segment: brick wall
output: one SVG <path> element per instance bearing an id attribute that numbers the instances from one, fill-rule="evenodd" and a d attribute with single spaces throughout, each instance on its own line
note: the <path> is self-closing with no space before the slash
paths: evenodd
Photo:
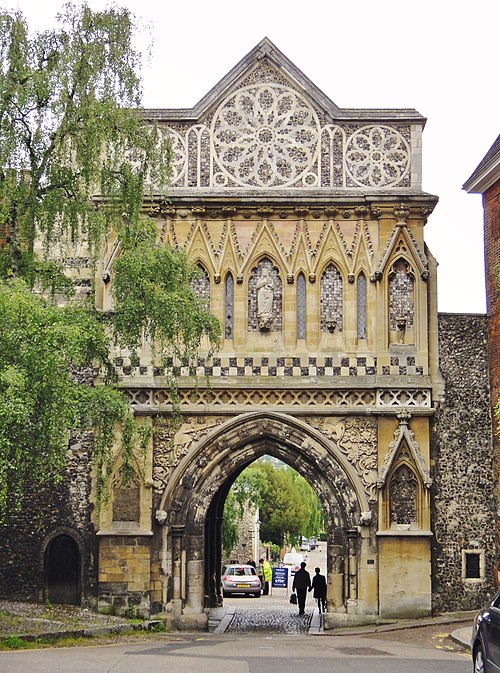
<path id="1" fill-rule="evenodd" d="M 500 272 L 497 271 L 497 267 L 500 263 L 500 181 L 483 193 L 485 257 L 488 325 L 491 400 L 493 408 L 500 396 Z M 500 445 L 499 424 L 493 415 L 494 434 L 493 439 L 493 449 L 495 468 L 496 500 L 500 504 Z M 497 532 L 496 541 L 496 584 L 500 586 L 498 575 L 500 567 L 500 520 L 497 520 L 496 525 Z"/>

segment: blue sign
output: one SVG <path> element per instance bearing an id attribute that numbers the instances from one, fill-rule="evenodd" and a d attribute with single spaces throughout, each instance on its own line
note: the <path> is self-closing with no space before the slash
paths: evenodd
<path id="1" fill-rule="evenodd" d="M 272 567 L 272 587 L 281 588 L 288 588 L 288 567 Z"/>

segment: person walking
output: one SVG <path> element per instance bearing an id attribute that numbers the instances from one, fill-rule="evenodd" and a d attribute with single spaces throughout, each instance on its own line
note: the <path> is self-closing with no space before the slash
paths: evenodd
<path id="1" fill-rule="evenodd" d="M 311 587 L 311 581 L 310 574 L 305 570 L 307 562 L 303 561 L 300 566 L 300 568 L 295 574 L 291 590 L 296 591 L 299 611 L 299 615 L 305 614 L 305 604 L 307 592 Z"/>
<path id="2" fill-rule="evenodd" d="M 317 600 L 319 612 L 320 614 L 326 612 L 326 599 L 327 587 L 326 580 L 325 576 L 320 574 L 320 568 L 316 566 L 315 570 L 315 574 L 313 577 L 309 591 L 313 590 L 313 597 Z"/>
<path id="3" fill-rule="evenodd" d="M 259 560 L 262 570 L 262 574 L 264 583 L 263 590 L 263 595 L 269 595 L 269 584 L 272 580 L 272 570 L 271 566 L 267 560 L 262 558 Z"/>

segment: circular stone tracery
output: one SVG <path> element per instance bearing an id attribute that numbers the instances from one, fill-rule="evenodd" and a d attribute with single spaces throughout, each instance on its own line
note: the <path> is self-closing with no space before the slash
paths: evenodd
<path id="1" fill-rule="evenodd" d="M 346 169 L 349 175 L 356 184 L 362 186 L 380 187 L 395 185 L 408 173 L 410 162 L 410 151 L 407 142 L 399 132 L 389 127 L 380 125 L 378 126 L 368 126 L 358 129 L 348 140 L 346 148 Z"/>
<path id="2" fill-rule="evenodd" d="M 216 111 L 212 125 L 212 135 L 213 156 L 221 171 L 214 174 L 215 184 L 225 184 L 228 178 L 240 186 L 279 187 L 300 183 L 307 176 L 304 185 L 312 186 L 310 172 L 317 158 L 320 129 L 319 119 L 310 104 L 296 92 L 282 85 L 268 84 L 244 87 L 228 97 Z"/>

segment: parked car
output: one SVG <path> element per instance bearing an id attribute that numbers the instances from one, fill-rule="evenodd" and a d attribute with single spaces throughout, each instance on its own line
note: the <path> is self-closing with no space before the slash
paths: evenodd
<path id="1" fill-rule="evenodd" d="M 471 651 L 474 673 L 491 673 L 500 671 L 500 592 L 494 596 L 488 605 L 479 612 L 474 621 L 471 643 Z"/>
<path id="2" fill-rule="evenodd" d="M 300 564 L 305 560 L 302 554 L 295 552 L 289 552 L 284 554 L 283 563 L 284 565 L 290 568 L 290 574 L 294 575 L 296 571 L 300 569 Z"/>
<path id="3" fill-rule="evenodd" d="M 304 540 L 305 541 L 302 541 L 300 549 L 301 549 L 301 551 L 309 552 L 311 548 L 310 549 L 310 545 L 308 541 Z"/>
<path id="4" fill-rule="evenodd" d="M 235 594 L 239 594 L 252 595 L 257 598 L 261 596 L 261 580 L 257 573 L 256 569 L 252 565 L 236 564 L 232 564 L 224 567 L 221 577 L 221 584 L 223 597 L 228 597 Z"/>
<path id="5" fill-rule="evenodd" d="M 317 541 L 315 537 L 312 537 L 308 539 L 310 550 L 314 550 L 315 549 L 317 545 Z"/>

